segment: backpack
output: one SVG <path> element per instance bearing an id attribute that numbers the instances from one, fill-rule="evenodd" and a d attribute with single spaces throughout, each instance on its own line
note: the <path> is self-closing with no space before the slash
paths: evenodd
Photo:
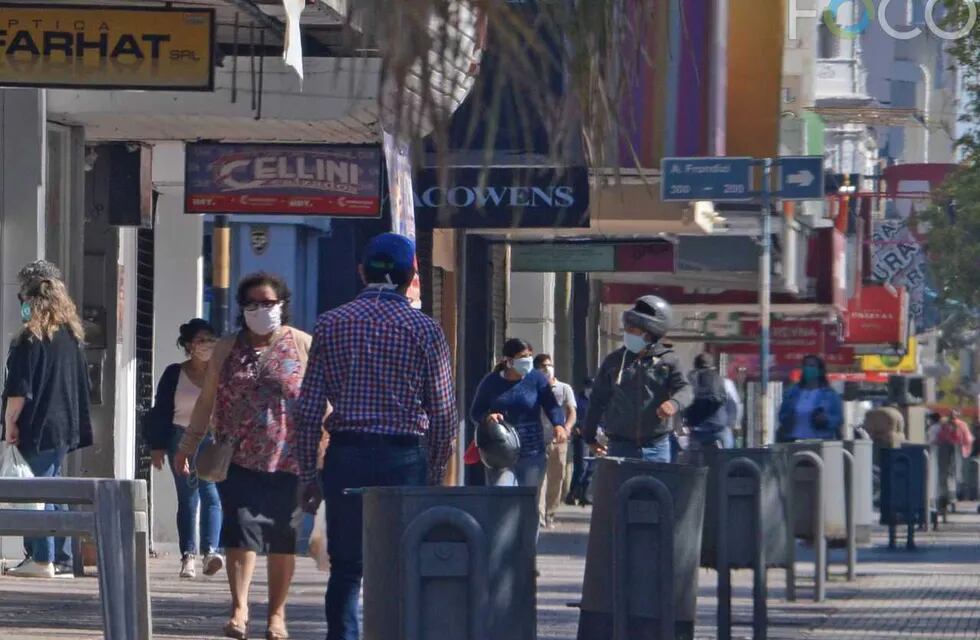
<path id="1" fill-rule="evenodd" d="M 689 426 L 696 427 L 703 424 L 715 416 L 719 411 L 725 407 L 727 400 L 727 395 L 722 378 L 715 369 L 702 369 L 695 372 L 692 382 L 694 389 L 694 401 L 685 413 L 686 422 Z M 724 427 L 726 423 L 723 416 L 716 427 Z"/>

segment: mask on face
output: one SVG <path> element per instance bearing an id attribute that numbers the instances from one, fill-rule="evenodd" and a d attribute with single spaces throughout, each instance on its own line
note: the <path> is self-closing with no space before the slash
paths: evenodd
<path id="1" fill-rule="evenodd" d="M 274 332 L 282 326 L 282 306 L 278 304 L 273 307 L 267 309 L 261 307 L 255 310 L 246 310 L 244 313 L 245 321 L 247 328 L 257 335 L 262 336 L 268 335 Z"/>
<path id="2" fill-rule="evenodd" d="M 22 323 L 26 323 L 29 322 L 32 316 L 32 312 L 30 304 L 27 302 L 22 302 L 20 310 Z"/>
<path id="3" fill-rule="evenodd" d="M 820 373 L 819 367 L 812 365 L 805 365 L 802 370 L 802 379 L 804 383 L 808 383 L 815 382 L 819 379 Z"/>
<path id="4" fill-rule="evenodd" d="M 545 368 L 544 372 L 546 376 L 550 379 L 554 379 L 555 377 L 555 369 L 553 365 L 547 365 Z"/>
<path id="5" fill-rule="evenodd" d="M 529 374 L 533 369 L 533 357 L 527 357 L 523 358 L 512 359 L 511 367 L 514 371 L 523 377 Z"/>
<path id="6" fill-rule="evenodd" d="M 645 336 L 640 336 L 629 333 L 624 334 L 624 345 L 631 353 L 638 354 L 650 345 Z"/>
<path id="7" fill-rule="evenodd" d="M 192 353 L 193 357 L 203 362 L 209 362 L 212 356 L 214 349 L 214 344 L 208 344 L 204 345 L 198 345 L 193 348 Z"/>

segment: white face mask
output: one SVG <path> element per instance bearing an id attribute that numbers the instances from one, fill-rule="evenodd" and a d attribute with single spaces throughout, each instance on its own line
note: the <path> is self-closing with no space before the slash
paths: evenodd
<path id="1" fill-rule="evenodd" d="M 282 305 L 278 304 L 273 307 L 268 309 L 260 307 L 254 310 L 247 310 L 244 312 L 245 322 L 248 329 L 257 335 L 262 336 L 268 335 L 279 329 L 282 325 Z"/>
<path id="2" fill-rule="evenodd" d="M 555 379 L 555 369 L 553 365 L 547 365 L 544 371 L 545 375 L 551 380 Z"/>
<path id="3" fill-rule="evenodd" d="M 511 367 L 513 370 L 523 377 L 529 374 L 533 369 L 533 357 L 519 358 L 512 360 Z"/>

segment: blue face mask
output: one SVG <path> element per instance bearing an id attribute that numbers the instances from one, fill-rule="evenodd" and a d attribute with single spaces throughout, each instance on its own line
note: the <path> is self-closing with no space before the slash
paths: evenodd
<path id="1" fill-rule="evenodd" d="M 627 350 L 635 354 L 639 353 L 648 347 L 650 344 L 645 336 L 635 335 L 627 332 L 624 336 L 624 344 Z"/>
<path id="2" fill-rule="evenodd" d="M 533 357 L 526 357 L 524 358 L 517 358 L 512 361 L 512 369 L 522 377 L 527 376 L 533 369 Z"/>
<path id="3" fill-rule="evenodd" d="M 32 314 L 31 305 L 27 302 L 22 302 L 20 310 L 21 314 L 21 319 L 24 324 L 30 321 Z"/>
<path id="4" fill-rule="evenodd" d="M 819 367 L 812 365 L 805 365 L 802 370 L 802 379 L 804 383 L 818 382 L 820 375 L 820 371 Z"/>

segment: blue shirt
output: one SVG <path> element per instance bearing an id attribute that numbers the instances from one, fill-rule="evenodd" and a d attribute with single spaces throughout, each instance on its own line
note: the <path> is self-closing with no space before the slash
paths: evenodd
<path id="1" fill-rule="evenodd" d="M 540 418 L 542 408 L 553 425 L 564 425 L 566 418 L 553 393 L 546 377 L 536 369 L 519 381 L 508 380 L 500 372 L 492 372 L 482 380 L 476 392 L 470 413 L 471 419 L 478 424 L 491 414 L 500 413 L 518 432 L 521 442 L 521 457 L 529 457 L 543 454 L 545 449 Z"/>

